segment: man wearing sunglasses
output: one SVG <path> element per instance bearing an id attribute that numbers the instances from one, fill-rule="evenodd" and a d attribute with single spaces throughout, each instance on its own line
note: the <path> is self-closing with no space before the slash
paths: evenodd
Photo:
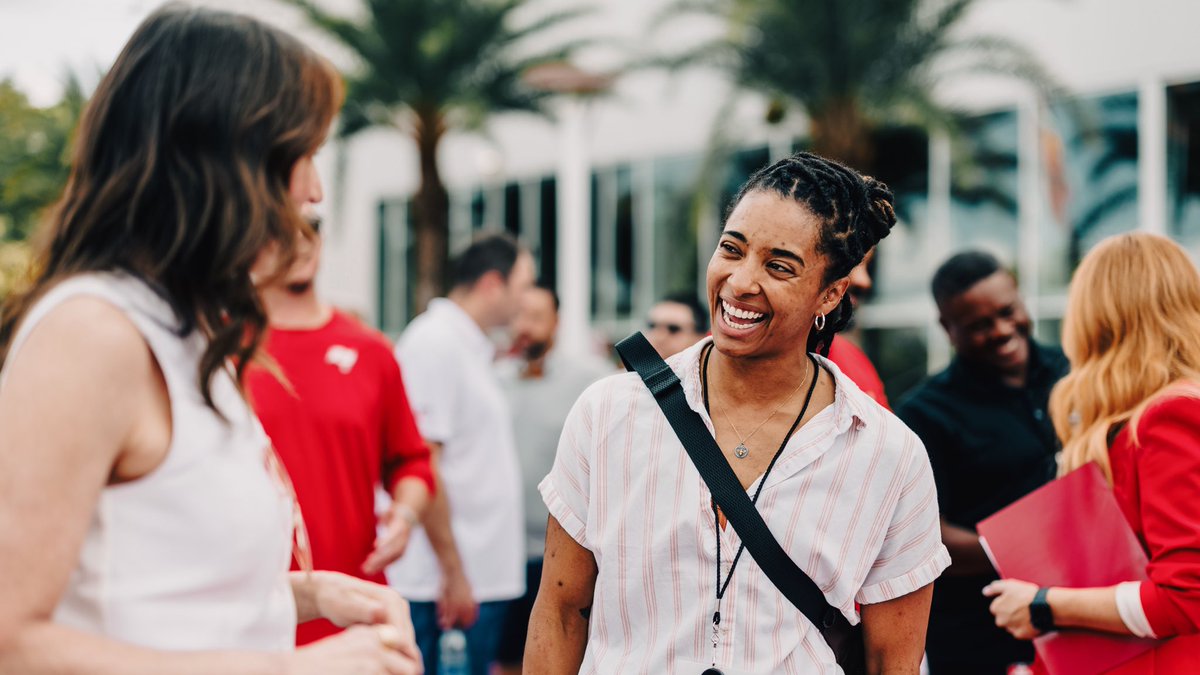
<path id="1" fill-rule="evenodd" d="M 677 292 L 666 296 L 651 308 L 648 314 L 646 334 L 647 338 L 664 359 L 693 345 L 708 333 L 708 317 L 707 312 L 692 292 Z"/>

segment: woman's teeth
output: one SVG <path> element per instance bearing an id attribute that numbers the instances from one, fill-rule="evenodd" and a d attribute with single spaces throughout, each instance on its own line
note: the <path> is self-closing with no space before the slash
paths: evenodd
<path id="1" fill-rule="evenodd" d="M 766 314 L 737 308 L 723 301 L 722 306 L 726 323 L 732 327 L 737 328 L 748 328 L 760 322 L 765 318 Z"/>

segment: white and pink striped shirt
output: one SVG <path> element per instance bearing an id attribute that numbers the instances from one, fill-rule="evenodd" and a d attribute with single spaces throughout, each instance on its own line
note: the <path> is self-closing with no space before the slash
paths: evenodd
<path id="1" fill-rule="evenodd" d="M 570 536 L 594 554 L 598 568 L 588 642 L 581 673 L 655 673 L 696 675 L 714 663 L 728 675 L 755 673 L 842 673 L 820 632 L 774 587 L 749 554 L 743 554 L 722 601 L 718 645 L 714 650 L 712 616 L 716 608 L 716 532 L 709 491 L 651 395 L 635 373 L 609 376 L 588 389 L 576 404 L 565 425 L 554 468 L 539 486 L 550 512 Z M 783 547 L 853 624 L 860 621 L 855 605 L 889 601 L 931 583 L 951 562 L 940 538 L 936 493 L 928 458 L 920 441 L 901 421 L 865 395 L 828 360 L 818 359 L 836 378 L 836 399 L 795 433 L 772 471 L 757 504 L 762 516 Z M 713 428 L 702 402 L 698 360 L 706 340 L 668 360 L 680 378 L 690 406 Z M 731 526 L 720 531 L 724 580 L 740 540 Z"/>

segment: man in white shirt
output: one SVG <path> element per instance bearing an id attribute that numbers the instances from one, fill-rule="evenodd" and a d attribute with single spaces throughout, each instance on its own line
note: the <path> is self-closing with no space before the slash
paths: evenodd
<path id="1" fill-rule="evenodd" d="M 514 358 L 502 363 L 501 379 L 512 409 L 524 489 L 526 573 L 526 594 L 509 605 L 498 657 L 501 675 L 517 675 L 521 673 L 530 615 L 540 582 L 549 512 L 536 487 L 552 468 L 565 421 L 574 403 L 590 384 L 615 371 L 612 365 L 597 357 L 567 355 L 554 347 L 559 318 L 559 298 L 550 286 L 540 284 L 526 292 L 520 312 L 512 326 Z"/>
<path id="2" fill-rule="evenodd" d="M 452 262 L 452 288 L 447 298 L 432 300 L 426 312 L 414 320 L 399 340 L 396 351 L 418 425 L 432 452 L 439 488 L 405 557 L 388 569 L 389 583 L 411 601 L 413 618 L 427 673 L 437 673 L 440 632 L 457 627 L 465 631 L 472 674 L 485 675 L 495 657 L 507 602 L 524 594 L 524 552 L 523 542 L 522 487 L 510 411 L 494 369 L 495 347 L 486 333 L 507 326 L 518 311 L 523 294 L 534 284 L 534 266 L 530 254 L 508 235 L 492 235 L 477 240 Z"/>

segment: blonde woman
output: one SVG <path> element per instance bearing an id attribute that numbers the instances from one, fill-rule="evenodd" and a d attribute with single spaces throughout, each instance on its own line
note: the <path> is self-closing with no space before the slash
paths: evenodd
<path id="1" fill-rule="evenodd" d="M 1040 588 L 1020 580 L 1000 580 L 986 587 L 997 623 L 1019 638 L 1030 639 L 1041 633 L 1064 627 L 1163 638 L 1200 633 L 1200 443 L 1200 273 L 1181 247 L 1163 237 L 1136 232 L 1106 239 L 1084 259 L 1071 284 L 1062 342 L 1073 371 L 1054 390 L 1049 407 L 1063 447 L 1062 473 L 1095 461 L 1109 478 L 1118 502 L 1149 556 L 1148 581 L 1125 583 L 1109 588 Z M 1200 655 L 1200 638 L 1173 641 L 1170 646 L 1120 669 L 1122 673 L 1192 673 Z"/>

